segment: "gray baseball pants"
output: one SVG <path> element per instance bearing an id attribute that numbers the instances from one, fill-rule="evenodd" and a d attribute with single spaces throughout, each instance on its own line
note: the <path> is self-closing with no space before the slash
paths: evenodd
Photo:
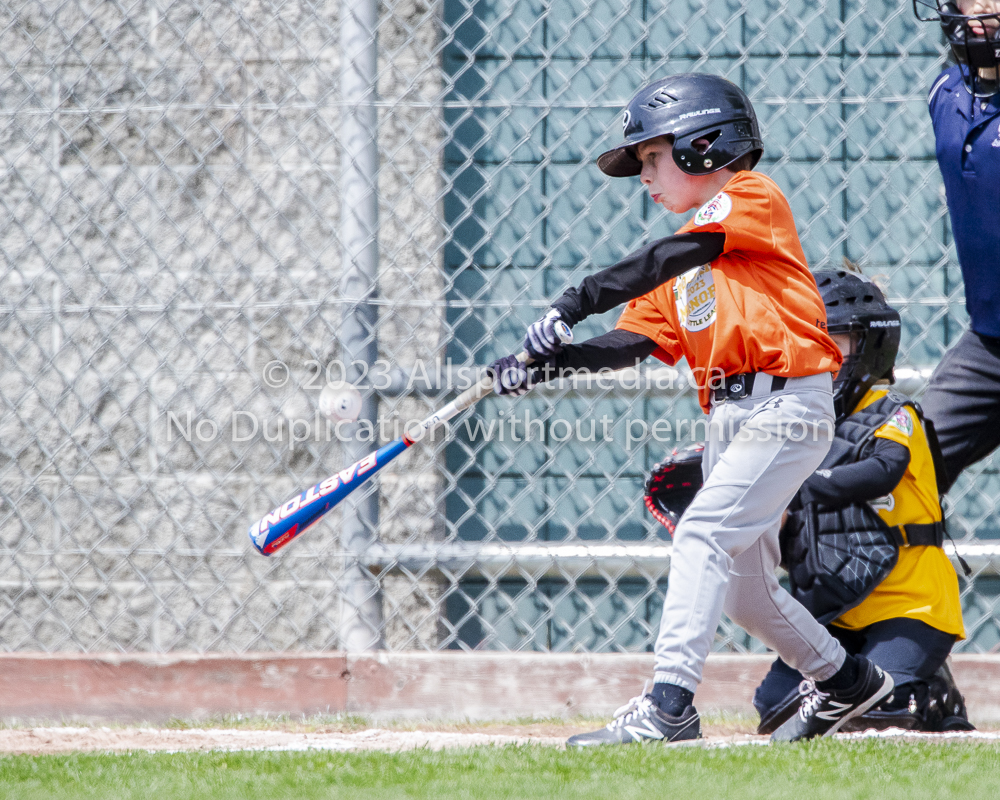
<path id="1" fill-rule="evenodd" d="M 992 453 L 1000 444 L 1000 340 L 968 330 L 946 353 L 935 369 L 921 403 L 925 416 L 933 422 L 941 447 L 947 474 L 946 484 L 949 489 L 964 469 Z"/>
<path id="2" fill-rule="evenodd" d="M 815 680 L 829 679 L 842 665 L 847 654 L 839 642 L 779 584 L 775 572 L 780 560 L 778 533 L 782 514 L 801 484 L 820 464 L 831 446 L 834 428 L 831 375 L 827 374 L 789 379 L 782 391 L 771 394 L 769 376 L 758 374 L 752 397 L 715 404 L 708 418 L 703 468 L 705 483 L 683 515 L 675 532 L 668 586 L 655 648 L 655 681 L 676 684 L 695 693 L 723 611 L 738 625 L 776 651 L 787 664 Z"/>

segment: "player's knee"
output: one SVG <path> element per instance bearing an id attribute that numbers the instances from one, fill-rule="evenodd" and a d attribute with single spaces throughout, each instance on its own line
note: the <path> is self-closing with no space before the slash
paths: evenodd
<path id="1" fill-rule="evenodd" d="M 746 535 L 745 530 L 720 526 L 718 519 L 713 519 L 707 516 L 699 516 L 696 510 L 693 514 L 690 508 L 682 517 L 675 531 L 673 542 L 675 551 L 684 547 L 703 548 L 712 552 L 712 557 L 722 563 L 728 564 L 753 544 L 752 538 Z"/>
<path id="2" fill-rule="evenodd" d="M 673 543 L 675 549 L 693 546 L 706 546 L 713 550 L 719 550 L 718 544 L 712 534 L 713 525 L 707 520 L 692 512 L 690 507 L 681 517 L 674 534 Z"/>
<path id="3" fill-rule="evenodd" d="M 723 608 L 725 614 L 739 626 L 752 633 L 757 627 L 757 615 L 754 610 L 761 607 L 761 602 L 766 600 L 763 585 L 755 586 L 745 579 L 731 576 L 729 585 Z"/>

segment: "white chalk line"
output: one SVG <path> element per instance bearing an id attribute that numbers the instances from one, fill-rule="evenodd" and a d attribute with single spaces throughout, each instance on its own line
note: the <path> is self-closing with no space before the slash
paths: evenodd
<path id="1" fill-rule="evenodd" d="M 135 751 L 176 753 L 197 751 L 236 752 L 356 752 L 373 751 L 396 752 L 418 749 L 436 750 L 493 746 L 526 746 L 565 747 L 565 737 L 515 735 L 444 731 L 402 731 L 373 728 L 355 732 L 307 733 L 280 731 L 228 729 L 167 729 L 145 728 L 127 729 L 58 727 L 0 731 L 0 752 Z M 1000 731 L 964 731 L 941 733 L 926 733 L 895 729 L 834 735 L 835 740 L 848 742 L 872 739 L 908 742 L 952 742 L 969 741 L 1000 742 Z M 721 749 L 735 747 L 769 745 L 768 737 L 744 735 L 718 736 L 664 745 L 671 748 L 690 748 Z M 657 746 L 657 742 L 649 742 L 646 746 Z"/>

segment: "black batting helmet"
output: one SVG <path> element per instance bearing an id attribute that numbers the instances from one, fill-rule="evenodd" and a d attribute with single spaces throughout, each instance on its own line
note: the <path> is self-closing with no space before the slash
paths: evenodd
<path id="1" fill-rule="evenodd" d="M 963 77 L 974 96 L 991 96 L 1000 90 L 995 71 L 1000 65 L 1000 14 L 963 15 L 955 3 L 939 0 L 913 0 L 914 13 L 920 21 L 939 21 L 946 38 L 958 62 L 966 67 L 963 71 Z M 970 22 L 979 21 L 984 33 L 977 35 L 970 26 Z M 985 70 L 987 75 L 994 75 L 985 79 L 979 70 Z"/>
<path id="2" fill-rule="evenodd" d="M 850 414 L 867 391 L 880 379 L 893 380 L 893 370 L 900 342 L 901 324 L 899 313 L 888 305 L 882 292 L 875 284 L 858 275 L 842 270 L 816 272 L 814 276 L 826 308 L 828 333 L 850 334 L 852 347 L 834 381 L 834 404 L 837 422 Z"/>
<path id="3" fill-rule="evenodd" d="M 691 73 L 676 75 L 653 82 L 642 89 L 629 101 L 624 113 L 624 143 L 598 157 L 598 166 L 606 174 L 613 177 L 638 176 L 642 170 L 634 149 L 640 143 L 664 135 L 673 137 L 673 158 L 682 171 L 694 175 L 706 175 L 724 168 L 748 153 L 754 154 L 754 167 L 764 150 L 755 113 L 747 95 L 737 86 L 724 78 L 708 74 Z M 699 139 L 706 139 L 710 146 L 703 152 L 692 143 Z"/>

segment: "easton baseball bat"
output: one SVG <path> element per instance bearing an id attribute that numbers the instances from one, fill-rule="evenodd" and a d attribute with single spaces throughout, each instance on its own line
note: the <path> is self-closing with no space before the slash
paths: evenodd
<path id="1" fill-rule="evenodd" d="M 254 547 L 263 555 L 269 556 L 292 541 L 315 524 L 346 497 L 436 426 L 451 419 L 477 402 L 492 391 L 493 379 L 488 374 L 472 387 L 422 421 L 414 438 L 404 436 L 382 447 L 353 464 L 290 499 L 257 521 L 249 528 L 248 535 Z M 572 343 L 572 334 L 568 326 L 561 321 L 557 323 L 557 334 L 563 343 Z M 517 358 L 523 363 L 531 363 L 527 353 L 520 353 Z"/>

